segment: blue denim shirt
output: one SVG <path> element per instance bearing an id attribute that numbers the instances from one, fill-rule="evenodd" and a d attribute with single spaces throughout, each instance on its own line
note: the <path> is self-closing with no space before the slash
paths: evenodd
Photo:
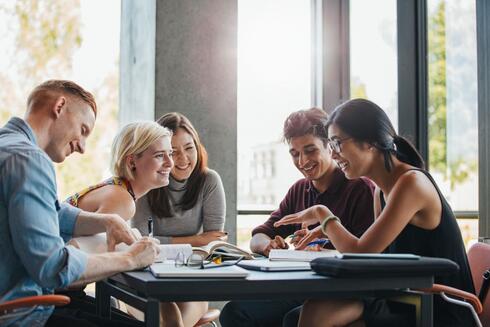
<path id="1" fill-rule="evenodd" d="M 64 203 L 58 204 L 55 172 L 52 162 L 45 152 L 38 147 L 33 131 L 24 120 L 14 117 L 0 130 L 0 247 L 1 251 L 0 262 L 0 302 L 33 295 L 50 294 L 56 288 L 63 288 L 80 278 L 87 264 L 87 255 L 72 246 L 66 246 L 64 242 L 71 238 L 77 217 L 80 210 Z M 8 322 L 0 321 L 1 326 L 15 323 L 16 326 L 42 326 L 52 313 L 53 306 L 42 306 L 21 317 Z"/>

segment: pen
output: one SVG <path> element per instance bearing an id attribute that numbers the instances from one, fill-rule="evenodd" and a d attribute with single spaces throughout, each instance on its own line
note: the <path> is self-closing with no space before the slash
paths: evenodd
<path id="1" fill-rule="evenodd" d="M 148 219 L 148 235 L 151 237 L 153 237 L 153 220 L 151 216 L 149 216 Z"/>
<path id="2" fill-rule="evenodd" d="M 308 243 L 307 246 L 310 246 L 319 245 L 323 246 L 329 243 L 330 241 L 327 239 L 319 239 Z"/>
<path id="3" fill-rule="evenodd" d="M 231 266 L 235 265 L 244 259 L 244 257 L 241 257 L 235 261 L 225 261 L 224 263 L 212 265 L 203 265 L 201 269 L 219 268 L 220 267 L 227 266 Z"/>

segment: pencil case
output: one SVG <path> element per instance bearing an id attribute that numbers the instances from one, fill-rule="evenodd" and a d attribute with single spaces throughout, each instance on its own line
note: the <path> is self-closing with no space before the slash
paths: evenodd
<path id="1" fill-rule="evenodd" d="M 407 277 L 426 276 L 429 274 L 436 276 L 451 274 L 459 271 L 459 266 L 454 262 L 450 260 L 442 258 L 422 257 L 416 260 L 406 259 L 388 259 L 378 258 L 374 259 L 358 258 L 345 258 L 326 257 L 315 259 L 310 263 L 312 270 L 321 275 L 342 278 L 357 278 L 361 276 L 368 277 Z"/>

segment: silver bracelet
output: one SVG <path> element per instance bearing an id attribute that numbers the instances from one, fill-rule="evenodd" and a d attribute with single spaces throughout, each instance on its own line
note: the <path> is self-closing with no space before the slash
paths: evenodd
<path id="1" fill-rule="evenodd" d="M 323 221 L 321 224 L 321 230 L 324 235 L 327 235 L 326 230 L 327 225 L 329 221 L 334 220 L 339 221 L 337 222 L 341 223 L 340 219 L 336 216 L 332 214 L 325 219 Z"/>

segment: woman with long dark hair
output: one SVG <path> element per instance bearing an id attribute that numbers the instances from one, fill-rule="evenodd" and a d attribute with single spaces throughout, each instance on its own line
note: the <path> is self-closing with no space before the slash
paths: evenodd
<path id="1" fill-rule="evenodd" d="M 298 213 L 284 217 L 277 225 L 301 223 L 307 225 L 321 222 L 323 232 L 340 252 L 391 253 L 411 253 L 423 256 L 447 258 L 457 263 L 460 268 L 458 273 L 445 277 L 436 276 L 435 282 L 474 293 L 474 289 L 462 237 L 454 215 L 430 174 L 425 170 L 422 158 L 410 142 L 396 133 L 385 112 L 370 100 L 355 99 L 346 102 L 335 109 L 326 126 L 333 157 L 348 179 L 364 176 L 374 181 L 377 186 L 374 199 L 375 223 L 359 238 L 355 237 L 342 226 L 339 219 L 326 207 L 321 205 L 315 206 Z M 390 326 L 407 324 L 408 313 L 393 312 L 388 303 L 381 299 L 349 300 L 310 300 L 306 302 L 301 313 L 299 326 Z M 434 326 L 474 326 L 468 309 L 445 302 L 440 297 L 434 296 Z M 310 240 L 306 239 L 299 244 L 300 248 L 305 246 Z"/>
<path id="2" fill-rule="evenodd" d="M 133 226 L 138 228 L 144 236 L 148 234 L 148 218 L 152 216 L 153 226 L 153 237 L 159 239 L 162 244 L 188 243 L 194 246 L 203 246 L 214 240 L 227 240 L 227 235 L 223 231 L 225 219 L 225 196 L 223 187 L 220 177 L 216 171 L 207 168 L 207 153 L 193 125 L 183 114 L 172 112 L 162 116 L 157 123 L 173 132 L 171 140 L 174 164 L 170 173 L 170 180 L 168 185 L 151 191 L 137 202 L 136 213 L 131 222 Z M 207 302 L 178 302 L 177 305 L 180 309 L 184 326 L 193 326 L 196 322 L 207 310 Z"/>
<path id="3" fill-rule="evenodd" d="M 132 221 L 133 226 L 138 227 L 143 234 L 147 234 L 147 220 L 151 215 L 154 225 L 153 234 L 162 244 L 169 243 L 189 243 L 194 246 L 203 246 L 214 240 L 221 240 L 226 239 L 226 235 L 223 231 L 225 219 L 225 195 L 221 179 L 217 172 L 207 167 L 207 153 L 194 127 L 187 117 L 177 112 L 171 112 L 162 116 L 157 123 L 173 132 L 171 141 L 172 145 L 174 165 L 170 175 L 170 182 L 168 186 L 152 190 L 144 197 L 138 201 L 136 213 Z"/>

